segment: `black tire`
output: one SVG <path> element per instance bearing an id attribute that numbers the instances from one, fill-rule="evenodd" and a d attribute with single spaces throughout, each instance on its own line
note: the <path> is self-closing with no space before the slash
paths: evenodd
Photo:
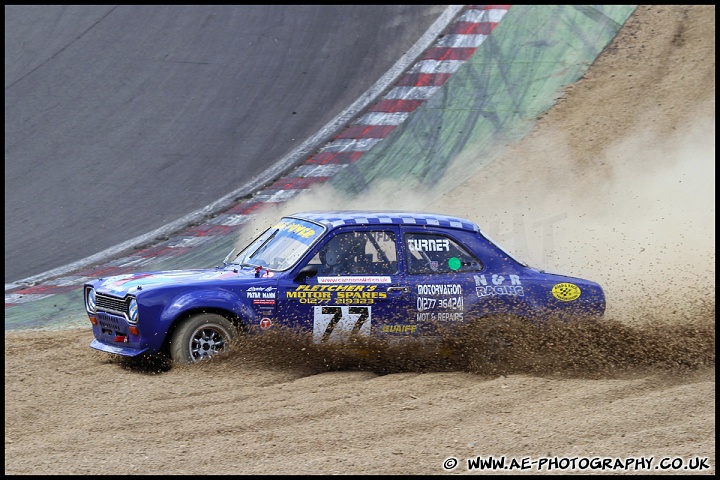
<path id="1" fill-rule="evenodd" d="M 183 321 L 173 333 L 169 349 L 172 362 L 183 364 L 194 363 L 211 357 L 228 349 L 230 342 L 234 337 L 236 331 L 232 324 L 224 317 L 217 314 L 203 313 L 191 317 Z"/>

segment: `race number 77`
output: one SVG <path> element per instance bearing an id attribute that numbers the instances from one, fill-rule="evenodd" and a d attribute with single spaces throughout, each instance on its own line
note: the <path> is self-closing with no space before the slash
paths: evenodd
<path id="1" fill-rule="evenodd" d="M 371 319 L 371 306 L 316 306 L 314 309 L 314 321 L 313 336 L 315 343 L 322 343 L 329 342 L 332 334 L 333 340 L 342 340 L 354 335 L 370 335 Z"/>

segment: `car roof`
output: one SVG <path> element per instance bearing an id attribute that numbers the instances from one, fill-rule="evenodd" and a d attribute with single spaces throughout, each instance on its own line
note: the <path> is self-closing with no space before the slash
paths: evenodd
<path id="1" fill-rule="evenodd" d="M 309 220 L 324 225 L 330 229 L 347 225 L 402 225 L 437 226 L 460 229 L 479 233 L 479 227 L 475 223 L 463 218 L 442 214 L 422 212 L 383 210 L 317 210 L 295 213 L 288 216 Z"/>

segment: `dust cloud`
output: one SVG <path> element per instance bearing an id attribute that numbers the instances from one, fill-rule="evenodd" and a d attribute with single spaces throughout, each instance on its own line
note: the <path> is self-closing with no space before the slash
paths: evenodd
<path id="1" fill-rule="evenodd" d="M 390 182 L 378 185 L 361 196 L 350 198 L 328 186 L 323 186 L 282 205 L 266 208 L 256 219 L 254 233 L 258 233 L 282 215 L 305 210 L 328 209 L 376 209 L 423 210 L 461 216 L 477 222 L 486 233 L 517 257 L 540 269 L 593 279 L 602 284 L 608 297 L 608 313 L 628 319 L 647 317 L 648 311 L 661 311 L 665 320 L 686 320 L 688 311 L 714 301 L 715 255 L 714 118 L 700 118 L 669 135 L 662 136 L 652 130 L 629 132 L 594 158 L 576 158 L 570 153 L 563 131 L 551 131 L 520 145 L 481 167 L 469 180 L 442 191 L 421 185 L 401 186 Z M 450 169 L 442 184 L 447 185 L 459 175 Z"/>
<path id="2" fill-rule="evenodd" d="M 402 187 L 390 182 L 378 185 L 359 197 L 350 198 L 325 185 L 284 204 L 266 208 L 256 219 L 255 235 L 284 214 L 314 209 L 376 209 L 421 210 L 457 215 L 476 221 L 487 234 L 516 255 L 537 268 L 592 279 L 602 284 L 607 294 L 607 313 L 601 321 L 549 322 L 539 327 L 504 318 L 474 322 L 472 327 L 449 336 L 441 344 L 400 346 L 369 340 L 364 346 L 314 345 L 302 337 L 289 334 L 243 339 L 241 364 L 258 358 L 277 366 L 301 365 L 314 373 L 345 368 L 380 372 L 457 370 L 485 374 L 523 373 L 548 375 L 607 376 L 644 368 L 676 371 L 714 364 L 715 269 L 714 202 L 714 119 L 701 118 L 664 137 L 651 130 L 630 132 L 593 158 L 576 158 L 562 131 L 546 131 L 542 138 L 532 137 L 531 149 L 526 141 L 489 162 L 465 182 L 442 191 L 417 184 Z M 450 185 L 455 174 L 451 168 L 441 185 Z"/>

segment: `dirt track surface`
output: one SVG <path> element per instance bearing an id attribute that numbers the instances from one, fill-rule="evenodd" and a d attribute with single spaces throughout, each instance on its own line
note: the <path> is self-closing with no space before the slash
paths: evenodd
<path id="1" fill-rule="evenodd" d="M 705 470 L 585 470 L 580 473 L 715 473 L 715 307 L 714 190 L 715 8 L 710 6 L 641 6 L 582 80 L 568 89 L 555 107 L 542 117 L 533 133 L 494 167 L 486 169 L 437 202 L 432 210 L 452 212 L 484 223 L 475 206 L 484 200 L 476 187 L 491 178 L 509 178 L 502 188 L 516 190 L 520 200 L 542 209 L 549 196 L 573 207 L 554 237 L 556 246 L 567 250 L 548 266 L 599 280 L 608 290 L 608 316 L 601 322 L 573 326 L 552 324 L 542 329 L 500 321 L 492 327 L 512 345 L 494 355 L 484 354 L 482 330 L 474 341 L 449 343 L 441 350 L 393 349 L 370 345 L 362 352 L 323 350 L 278 336 L 245 341 L 229 355 L 207 364 L 175 368 L 117 360 L 90 349 L 91 329 L 56 332 L 5 332 L 5 474 L 443 474 L 443 462 L 452 456 L 460 461 L 452 473 L 468 473 L 466 460 L 481 456 L 516 458 L 654 458 L 707 459 Z M 498 176 L 510 172 L 532 179 L 532 188 L 519 177 Z M 536 467 L 506 473 L 536 473 Z M 570 473 L 545 468 L 538 473 Z"/>

